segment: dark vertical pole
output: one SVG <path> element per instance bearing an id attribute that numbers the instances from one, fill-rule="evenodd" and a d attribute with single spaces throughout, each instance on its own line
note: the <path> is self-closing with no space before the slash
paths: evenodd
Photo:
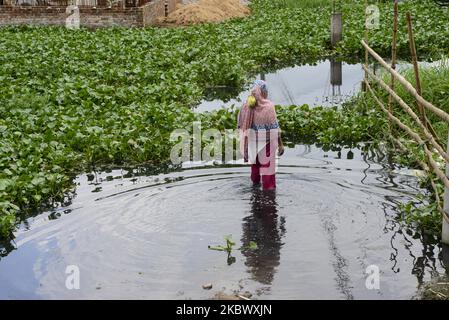
<path id="1" fill-rule="evenodd" d="M 342 13 L 340 13 L 334 12 L 333 14 L 332 12 L 331 23 L 331 45 L 333 49 L 340 40 L 341 42 L 342 36 Z"/>
<path id="2" fill-rule="evenodd" d="M 334 61 L 336 60 L 332 58 L 331 60 L 330 58 L 330 67 L 331 65 L 330 73 L 330 77 L 331 85 L 336 86 L 341 86 L 342 84 L 342 62 L 340 61 Z"/>
<path id="3" fill-rule="evenodd" d="M 367 10 L 368 4 L 368 0 L 365 0 L 365 29 L 364 40 L 367 45 L 369 45 L 368 40 L 369 42 L 368 35 L 368 24 L 367 26 L 368 20 L 367 22 L 368 17 Z M 365 69 L 364 81 L 362 86 L 362 90 L 365 91 L 366 91 L 366 84 L 368 81 L 368 73 Z M 365 67 L 368 68 L 369 59 L 369 55 L 368 50 L 365 49 Z"/>

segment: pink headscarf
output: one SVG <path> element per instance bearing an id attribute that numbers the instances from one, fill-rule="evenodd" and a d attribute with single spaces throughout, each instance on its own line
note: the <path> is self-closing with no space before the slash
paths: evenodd
<path id="1" fill-rule="evenodd" d="M 250 129 L 256 130 L 264 130 L 279 129 L 274 105 L 267 97 L 268 93 L 265 82 L 261 80 L 257 80 L 250 94 L 256 98 L 256 105 L 252 108 L 245 102 L 240 111 L 238 117 L 238 125 L 240 136 L 240 150 L 244 157 L 246 163 L 248 160 L 248 134 Z"/>

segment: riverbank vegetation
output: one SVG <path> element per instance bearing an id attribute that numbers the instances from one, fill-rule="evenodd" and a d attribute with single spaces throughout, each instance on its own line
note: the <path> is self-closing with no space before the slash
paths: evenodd
<path id="1" fill-rule="evenodd" d="M 430 190 L 427 195 L 422 195 L 423 201 L 419 206 L 410 203 L 403 206 L 403 222 L 410 224 L 415 224 L 425 233 L 437 241 L 440 235 L 442 218 L 437 203 L 437 196 L 442 196 L 444 188 L 443 183 L 433 174 L 428 173 L 422 180 L 422 185 Z M 449 58 L 443 58 L 436 64 L 420 68 L 421 81 L 423 90 L 422 94 L 425 99 L 449 114 Z M 396 163 L 411 168 L 422 169 L 420 163 L 427 163 L 427 159 L 422 147 L 413 140 L 403 131 L 393 125 L 391 133 L 404 145 L 405 150 L 399 149 L 391 143 L 393 158 Z M 447 149 L 448 125 L 433 113 L 427 111 L 425 115 L 435 131 L 437 138 L 445 151 Z M 393 103 L 393 112 L 402 122 L 414 130 L 418 130 L 415 121 L 398 105 Z M 408 105 L 413 107 L 416 114 L 419 114 L 415 99 L 399 84 L 395 89 L 399 95 Z M 370 94 L 357 97 L 358 103 L 364 103 L 376 107 L 376 103 Z M 374 87 L 377 96 L 383 100 L 386 106 L 388 102 L 388 92 L 378 87 Z M 415 83 L 414 69 L 410 68 L 401 72 L 410 83 Z M 435 155 L 434 159 L 439 165 L 441 170 L 445 172 L 445 164 L 443 159 Z M 390 134 L 388 127 L 383 126 L 386 140 L 392 142 L 387 138 Z M 390 76 L 385 74 L 384 81 L 389 82 Z M 437 194 L 431 184 L 432 179 L 435 183 Z"/>
<path id="2" fill-rule="evenodd" d="M 318 10 L 314 7 L 291 7 L 267 0 L 253 0 L 252 15 L 218 24 L 208 24 L 171 29 L 156 28 L 134 29 L 114 28 L 91 31 L 85 29 L 71 30 L 61 27 L 0 27 L 0 237 L 8 237 L 21 217 L 64 199 L 65 194 L 72 186 L 72 178 L 77 174 L 94 166 L 133 164 L 157 164 L 167 160 L 170 151 L 169 134 L 175 129 L 189 126 L 198 117 L 218 127 L 234 126 L 234 118 L 227 112 L 198 115 L 191 110 L 202 98 L 207 87 L 221 86 L 242 87 L 256 72 L 333 55 L 356 57 L 361 54 L 360 40 L 363 35 L 364 4 L 341 0 L 345 24 L 344 40 L 334 52 L 329 47 L 330 10 Z M 372 105 L 356 112 L 290 106 L 280 111 L 280 119 L 290 138 L 309 140 L 317 138 L 324 143 L 379 138 L 380 132 L 373 130 L 385 122 L 379 117 L 365 117 L 372 112 Z M 431 1 L 408 1 L 401 4 L 401 17 L 410 9 L 418 29 L 416 40 L 420 55 L 433 59 L 449 51 L 449 14 Z M 379 3 L 382 18 L 380 28 L 372 32 L 370 43 L 380 54 L 389 55 L 392 7 L 390 3 Z M 398 47 L 399 55 L 408 52 L 405 27 L 401 25 Z M 337 130 L 331 123 L 343 125 Z"/>

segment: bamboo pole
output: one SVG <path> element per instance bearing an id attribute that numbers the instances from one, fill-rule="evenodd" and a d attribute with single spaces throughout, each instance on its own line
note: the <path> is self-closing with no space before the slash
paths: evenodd
<path id="1" fill-rule="evenodd" d="M 386 114 L 388 118 L 392 120 L 394 122 L 402 129 L 414 140 L 420 145 L 424 145 L 426 143 L 425 142 L 419 135 L 406 125 L 399 119 L 396 116 L 392 115 L 377 96 L 374 91 L 371 87 L 367 81 L 366 85 L 369 92 L 370 92 L 374 99 L 381 108 Z"/>
<path id="2" fill-rule="evenodd" d="M 391 138 L 397 145 L 402 152 L 407 153 L 408 151 L 408 150 L 401 142 L 401 141 L 393 136 L 391 136 Z M 431 172 L 427 164 L 421 160 L 420 159 L 416 159 L 416 160 L 423 170 L 430 173 Z"/>
<path id="3" fill-rule="evenodd" d="M 435 198 L 437 202 L 438 209 L 441 214 L 444 214 L 443 209 L 441 203 L 441 199 L 439 194 L 435 183 L 433 179 L 431 177 L 430 182 L 431 180 L 431 185 L 435 195 Z M 390 137 L 393 141 L 398 147 L 402 152 L 407 153 L 408 151 L 406 147 L 397 139 L 393 136 Z M 419 159 L 416 159 L 416 160 L 423 170 L 428 173 L 432 173 L 431 172 L 428 165 L 423 161 Z"/>
<path id="4" fill-rule="evenodd" d="M 368 0 L 365 0 L 365 29 L 364 40 L 367 45 L 369 42 L 368 23 L 368 13 L 367 15 Z M 367 49 L 365 47 L 365 67 L 368 68 L 369 60 L 369 54 Z M 366 71 L 365 73 L 364 80 L 364 84 L 366 84 L 368 80 L 368 75 Z M 362 86 L 363 90 L 366 91 L 366 87 Z"/>
<path id="5" fill-rule="evenodd" d="M 422 145 L 425 153 L 427 157 L 429 167 L 440 179 L 445 186 L 445 187 L 449 189 L 449 180 L 446 176 L 444 172 L 440 169 L 438 165 L 433 158 L 432 152 L 430 152 L 425 143 L 417 133 L 416 133 L 410 128 L 399 120 L 398 118 L 391 114 L 374 92 L 367 81 L 366 86 L 377 103 L 392 121 L 393 121 L 402 129 L 414 140 L 420 145 Z M 447 215 L 443 215 L 444 219 L 449 223 L 449 219 Z"/>
<path id="6" fill-rule="evenodd" d="M 394 8 L 393 29 L 392 50 L 391 65 L 391 69 L 396 70 L 397 47 L 397 42 L 398 20 L 398 0 L 395 0 L 394 4 Z M 395 79 L 393 75 L 391 75 L 390 88 L 395 91 Z M 393 99 L 390 93 L 389 97 L 388 108 L 389 106 L 389 111 L 392 112 L 392 107 Z"/>
<path id="7" fill-rule="evenodd" d="M 440 195 L 438 192 L 437 186 L 436 186 L 435 182 L 432 177 L 430 179 L 431 185 L 435 195 L 435 199 L 437 203 L 438 211 L 439 209 L 440 213 L 444 215 L 445 214 L 443 208 L 441 204 L 441 200 Z"/>
<path id="8" fill-rule="evenodd" d="M 445 186 L 444 196 L 443 201 L 443 218 L 444 218 L 442 222 L 442 242 L 448 245 L 449 245 L 449 220 L 448 216 L 449 210 L 449 187 Z M 446 176 L 449 176 L 449 166 L 447 163 L 446 166 Z M 449 132 L 448 134 L 448 149 L 449 147 Z"/>
<path id="9" fill-rule="evenodd" d="M 409 40 L 410 51 L 414 70 L 415 80 L 415 86 L 416 90 L 419 95 L 422 95 L 421 80 L 420 82 L 419 68 L 418 64 L 417 59 L 416 47 L 413 33 L 411 15 L 408 11 L 406 15 L 407 19 L 407 24 Z M 422 106 L 418 103 L 418 109 L 421 114 L 421 117 L 424 123 L 425 120 L 425 111 Z"/>
<path id="10" fill-rule="evenodd" d="M 423 132 L 424 136 L 428 139 L 431 144 L 446 161 L 449 162 L 449 153 L 447 153 L 435 139 L 434 137 L 423 124 L 418 116 L 413 110 L 413 109 L 404 102 L 402 98 L 397 95 L 395 91 L 390 88 L 382 79 L 377 76 L 371 71 L 368 69 L 366 69 L 370 77 L 380 84 L 382 88 L 386 90 L 395 101 L 408 113 Z"/>
<path id="11" fill-rule="evenodd" d="M 442 110 L 436 107 L 432 104 L 419 95 L 416 90 L 411 83 L 407 81 L 404 77 L 394 70 L 371 48 L 362 40 L 361 41 L 362 45 L 366 48 L 371 55 L 388 71 L 392 74 L 395 78 L 414 98 L 421 103 L 424 107 L 433 112 L 443 120 L 449 123 L 449 114 Z"/>
<path id="12" fill-rule="evenodd" d="M 414 70 L 415 80 L 415 87 L 418 94 L 422 97 L 422 86 L 421 82 L 418 62 L 417 55 L 416 47 L 413 30 L 411 14 L 407 11 L 407 24 L 409 39 L 409 43 L 412 61 Z M 428 121 L 425 111 L 422 105 L 417 101 L 417 106 L 420 113 L 421 118 L 424 124 L 436 138 L 436 133 L 431 125 Z"/>
<path id="13" fill-rule="evenodd" d="M 435 195 L 435 198 L 437 202 L 438 209 L 440 213 L 440 214 L 444 214 L 443 209 L 441 203 L 441 199 L 437 188 L 435 183 L 433 179 L 431 177 L 430 182 L 431 180 L 431 185 Z M 406 147 L 399 140 L 393 136 L 390 137 L 393 141 L 398 147 L 402 152 L 407 153 L 408 151 Z M 432 173 L 431 172 L 427 163 L 419 159 L 416 159 L 416 160 L 420 166 L 425 172 L 430 173 Z"/>

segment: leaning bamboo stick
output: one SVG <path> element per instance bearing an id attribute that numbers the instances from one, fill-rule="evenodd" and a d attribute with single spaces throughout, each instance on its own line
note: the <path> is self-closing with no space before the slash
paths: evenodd
<path id="1" fill-rule="evenodd" d="M 438 210 L 445 220 L 449 222 L 449 219 L 445 213 L 442 207 L 441 202 L 441 198 L 438 192 L 437 188 L 433 179 L 431 177 L 430 182 L 431 180 L 431 185 L 435 195 L 436 203 L 437 201 Z M 404 152 L 407 152 L 407 148 L 396 138 L 392 135 L 391 138 L 396 145 Z M 418 159 L 415 161 L 417 161 L 423 170 L 427 172 L 431 172 L 428 166 L 424 161 Z"/>
<path id="2" fill-rule="evenodd" d="M 394 122 L 402 129 L 413 139 L 420 145 L 424 145 L 425 141 L 419 135 L 406 125 L 399 119 L 389 112 L 388 110 L 377 96 L 374 91 L 371 87 L 368 82 L 365 84 L 369 92 L 370 92 L 374 99 L 384 112 L 387 114 L 388 118 Z"/>
<path id="3" fill-rule="evenodd" d="M 374 92 L 368 82 L 365 85 L 375 100 L 381 108 L 387 115 L 394 122 L 402 129 L 414 140 L 419 144 L 423 146 L 423 149 L 427 157 L 429 167 L 437 176 L 448 189 L 449 187 L 449 180 L 433 158 L 432 152 L 430 152 L 425 143 L 417 133 L 416 133 L 410 128 L 399 120 L 398 118 L 391 114 Z M 444 218 L 449 220 L 447 216 L 443 215 Z"/>
<path id="4" fill-rule="evenodd" d="M 411 83 L 410 83 L 401 75 L 390 67 L 379 55 L 362 40 L 361 41 L 362 44 L 375 59 L 388 71 L 394 76 L 396 80 L 401 83 L 406 90 L 420 103 L 429 110 L 433 112 L 443 120 L 449 123 L 449 114 L 442 110 L 436 107 L 432 104 L 419 95 Z"/>
<path id="5" fill-rule="evenodd" d="M 404 146 L 400 140 L 396 138 L 392 135 L 390 137 L 393 141 L 399 148 L 402 152 L 407 152 L 407 148 Z M 424 166 L 423 169 L 427 171 L 427 169 L 424 169 Z"/>
<path id="6" fill-rule="evenodd" d="M 449 163 L 449 155 L 441 146 L 435 139 L 434 137 L 423 124 L 418 116 L 402 99 L 402 98 L 397 95 L 394 90 L 391 89 L 382 79 L 377 76 L 370 70 L 366 69 L 370 77 L 380 84 L 382 88 L 386 90 L 397 103 L 408 113 L 420 128 L 422 130 L 424 135 L 443 158 Z"/>
<path id="7" fill-rule="evenodd" d="M 445 213 L 442 207 L 441 202 L 441 198 L 435 183 L 433 179 L 431 177 L 430 179 L 431 185 L 435 195 L 435 199 L 437 203 L 438 209 L 438 210 L 445 220 L 449 223 L 449 219 Z M 407 152 L 407 148 L 397 139 L 393 136 L 391 136 L 391 138 L 403 152 Z M 431 171 L 428 165 L 423 161 L 419 159 L 415 160 L 417 161 L 423 170 L 430 173 Z"/>
<path id="8" fill-rule="evenodd" d="M 402 144 L 402 142 L 393 136 L 391 136 L 391 138 L 397 145 L 401 150 L 403 152 L 408 152 L 407 148 Z M 427 164 L 423 161 L 419 159 L 416 159 L 416 160 L 424 171 L 429 172 L 431 172 Z"/>
<path id="9" fill-rule="evenodd" d="M 437 203 L 437 205 L 439 212 L 443 214 L 444 217 L 444 215 L 443 208 L 441 204 L 441 200 L 440 195 L 438 192 L 437 186 L 436 185 L 432 177 L 430 179 L 431 185 L 435 195 L 435 199 Z"/>

